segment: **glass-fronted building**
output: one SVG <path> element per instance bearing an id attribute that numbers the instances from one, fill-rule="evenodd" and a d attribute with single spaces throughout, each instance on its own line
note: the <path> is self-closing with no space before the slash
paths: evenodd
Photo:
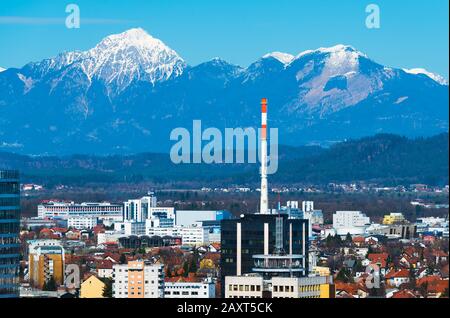
<path id="1" fill-rule="evenodd" d="M 19 276 L 20 246 L 19 242 L 20 212 L 20 194 L 19 173 L 16 171 L 6 171 L 0 170 L 0 298 L 4 298 L 19 297 Z"/>
<path id="2" fill-rule="evenodd" d="M 290 219 L 287 214 L 246 214 L 239 218 L 221 221 L 221 258 L 220 263 L 221 269 L 222 291 L 224 296 L 225 276 L 239 276 L 252 273 L 261 273 L 266 276 L 277 276 L 300 277 L 308 275 L 308 247 L 309 243 L 308 220 L 300 219 Z M 268 265 L 273 266 L 268 269 Z"/>

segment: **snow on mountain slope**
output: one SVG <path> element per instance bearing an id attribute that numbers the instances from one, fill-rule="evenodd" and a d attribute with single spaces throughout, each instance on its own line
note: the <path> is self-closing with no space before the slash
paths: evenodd
<path id="1" fill-rule="evenodd" d="M 381 90 L 383 86 L 383 77 L 387 76 L 389 71 L 380 66 L 368 59 L 366 55 L 350 46 L 342 45 L 338 45 L 328 48 L 322 48 L 312 51 L 305 51 L 296 56 L 294 60 L 290 63 L 289 67 L 295 68 L 296 74 L 296 78 L 299 84 L 299 94 L 297 99 L 293 101 L 289 107 L 289 111 L 299 111 L 309 113 L 317 113 L 321 116 L 356 104 L 363 100 L 372 93 Z"/>
<path id="2" fill-rule="evenodd" d="M 176 127 L 190 127 L 193 119 L 202 119 L 206 125 L 217 127 L 250 127 L 258 123 L 258 113 L 255 108 L 261 96 L 267 96 L 271 104 L 271 118 L 273 125 L 280 128 L 281 143 L 294 144 L 314 142 L 328 144 L 333 140 L 371 135 L 378 132 L 397 133 L 409 136 L 429 135 L 448 130 L 448 89 L 424 76 L 424 70 L 407 72 L 378 64 L 351 46 L 342 45 L 306 51 L 295 56 L 278 52 L 268 53 L 244 69 L 217 58 L 191 68 L 170 48 L 141 29 L 132 29 L 122 33 L 106 37 L 93 48 L 83 52 L 69 52 L 35 63 L 30 63 L 21 69 L 13 69 L 0 73 L 0 144 L 21 144 L 23 152 L 40 153 L 79 153 L 91 152 L 110 153 L 132 151 L 166 151 L 170 145 L 169 132 Z"/>
<path id="3" fill-rule="evenodd" d="M 120 92 L 127 88 L 133 81 L 144 81 L 154 84 L 182 74 L 186 66 L 184 60 L 173 50 L 168 47 L 160 40 L 152 37 L 142 29 L 136 28 L 122 33 L 108 36 L 92 49 L 84 52 L 69 52 L 61 54 L 54 58 L 45 60 L 39 63 L 33 63 L 28 67 L 33 70 L 34 76 L 43 77 L 52 72 L 62 71 L 56 81 L 52 81 L 52 89 L 58 86 L 59 81 L 72 76 L 73 72 L 80 72 L 86 76 L 89 81 L 99 80 L 112 90 Z"/>
<path id="4" fill-rule="evenodd" d="M 436 74 L 430 72 L 425 69 L 421 68 L 415 68 L 411 69 L 402 69 L 407 73 L 416 75 L 421 74 L 425 75 L 432 79 L 438 83 L 442 85 L 448 85 L 448 82 L 443 76 Z"/>
<path id="5" fill-rule="evenodd" d="M 282 63 L 286 65 L 290 63 L 295 58 L 293 55 L 285 53 L 279 52 L 271 52 L 273 53 L 269 53 L 263 56 L 263 58 L 267 58 L 272 57 L 276 59 Z"/>

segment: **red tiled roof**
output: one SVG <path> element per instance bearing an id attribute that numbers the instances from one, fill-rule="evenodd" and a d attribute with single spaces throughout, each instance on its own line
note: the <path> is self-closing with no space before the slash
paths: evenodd
<path id="1" fill-rule="evenodd" d="M 423 285 L 423 284 L 427 283 L 429 284 L 440 280 L 440 277 L 436 276 L 432 275 L 434 276 L 427 276 L 420 278 L 416 281 L 417 286 Z"/>
<path id="2" fill-rule="evenodd" d="M 368 255 L 368 259 L 373 263 L 380 263 L 381 265 L 381 267 L 386 267 L 387 263 L 387 258 L 388 260 L 389 254 L 387 253 L 372 253 Z"/>
<path id="3" fill-rule="evenodd" d="M 412 291 L 408 290 L 402 290 L 393 294 L 392 298 L 416 298 L 416 297 Z"/>
<path id="4" fill-rule="evenodd" d="M 336 291 L 344 291 L 349 294 L 352 295 L 356 295 L 359 289 L 360 290 L 367 291 L 367 290 L 364 284 L 352 283 L 348 283 L 336 282 L 335 287 Z"/>
<path id="5" fill-rule="evenodd" d="M 447 280 L 441 280 L 433 282 L 427 286 L 429 287 L 427 288 L 428 292 L 437 293 L 441 293 L 445 292 L 445 290 L 449 288 L 449 281 Z"/>
<path id="6" fill-rule="evenodd" d="M 355 237 L 351 240 L 355 243 L 365 243 L 365 238 L 361 236 L 356 236 L 358 237 Z"/>
<path id="7" fill-rule="evenodd" d="M 98 261 L 96 268 L 99 269 L 112 269 L 113 267 L 113 262 L 109 260 L 103 260 L 99 262 Z"/>
<path id="8" fill-rule="evenodd" d="M 394 270 L 391 271 L 386 274 L 385 277 L 386 279 L 397 278 L 405 278 L 410 276 L 410 274 L 409 270 L 403 269 L 400 270 L 395 272 Z"/>
<path id="9" fill-rule="evenodd" d="M 69 229 L 58 227 L 54 227 L 50 230 L 62 233 L 66 233 L 68 230 Z"/>

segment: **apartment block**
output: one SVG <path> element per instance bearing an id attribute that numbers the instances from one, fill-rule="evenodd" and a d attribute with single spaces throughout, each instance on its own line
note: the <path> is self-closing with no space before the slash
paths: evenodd
<path id="1" fill-rule="evenodd" d="M 113 277 L 114 281 L 113 288 L 113 294 L 114 298 L 164 298 L 164 266 L 161 264 L 154 264 L 144 261 L 131 261 L 126 264 L 118 264 L 113 266 Z"/>

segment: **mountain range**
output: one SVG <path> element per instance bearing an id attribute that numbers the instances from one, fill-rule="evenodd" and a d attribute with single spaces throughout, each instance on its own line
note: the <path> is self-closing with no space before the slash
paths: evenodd
<path id="1" fill-rule="evenodd" d="M 124 154 L 144 152 L 167 152 L 173 143 L 169 137 L 171 130 L 177 127 L 192 129 L 192 120 L 201 119 L 203 128 L 216 127 L 220 129 L 242 127 L 258 127 L 260 122 L 260 97 L 269 98 L 269 126 L 279 128 L 279 143 L 290 146 L 307 145 L 328 145 L 339 141 L 382 133 L 393 133 L 410 137 L 429 136 L 448 131 L 448 84 L 444 78 L 421 69 L 409 70 L 382 66 L 351 46 L 341 45 L 302 52 L 296 56 L 278 52 L 266 54 L 246 68 L 231 64 L 219 58 L 192 67 L 173 50 L 138 27 L 119 34 L 108 36 L 92 49 L 82 52 L 66 52 L 42 61 L 29 63 L 22 68 L 10 68 L 0 72 L 0 150 L 28 154 Z"/>
<path id="2" fill-rule="evenodd" d="M 394 135 L 384 134 L 336 143 L 327 148 L 312 146 L 291 147 L 281 146 L 279 150 L 279 168 L 277 173 L 269 176 L 270 184 L 274 185 L 278 184 L 287 185 L 304 184 L 325 185 L 331 182 L 353 182 L 362 181 L 394 186 L 421 183 L 432 185 L 448 185 L 449 173 L 449 136 L 447 132 L 433 137 L 411 139 Z M 260 181 L 258 172 L 259 164 L 196 164 L 194 169 L 192 165 L 174 165 L 167 154 L 145 153 L 137 154 L 100 156 L 94 155 L 46 156 L 32 156 L 0 152 L 0 169 L 20 169 L 22 183 L 32 182 L 50 187 L 59 185 L 82 186 L 89 184 L 157 183 L 176 187 L 181 184 L 199 188 L 206 185 L 215 186 L 228 186 L 232 184 L 258 186 Z"/>

